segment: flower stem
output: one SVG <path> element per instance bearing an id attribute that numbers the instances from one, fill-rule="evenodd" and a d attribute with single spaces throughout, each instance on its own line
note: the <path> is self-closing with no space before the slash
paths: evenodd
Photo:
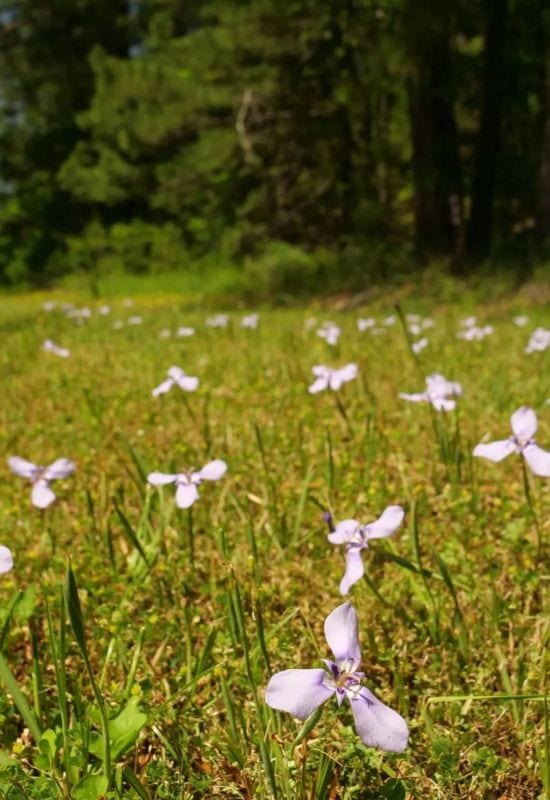
<path id="1" fill-rule="evenodd" d="M 189 550 L 189 554 L 191 566 L 194 566 L 195 558 L 194 538 L 193 521 L 193 511 L 192 507 L 188 507 L 188 524 L 187 528 L 188 536 Z"/>
<path id="2" fill-rule="evenodd" d="M 542 553 L 542 536 L 539 521 L 534 506 L 529 483 L 529 478 L 526 466 L 525 459 L 521 457 L 524 491 L 527 504 L 529 510 L 535 526 L 537 537 L 537 553 L 536 555 L 537 561 L 540 560 Z"/>

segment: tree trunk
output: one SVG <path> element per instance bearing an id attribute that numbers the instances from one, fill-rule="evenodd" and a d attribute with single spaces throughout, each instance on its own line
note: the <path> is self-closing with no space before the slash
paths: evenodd
<path id="1" fill-rule="evenodd" d="M 467 233 L 467 252 L 475 260 L 482 260 L 490 254 L 492 235 L 493 209 L 502 113 L 504 59 L 504 42 L 508 0 L 487 0 L 487 22 L 480 126 L 478 136 L 472 190 L 471 213 Z"/>
<path id="2" fill-rule="evenodd" d="M 413 171 L 416 250 L 420 256 L 454 256 L 461 242 L 462 217 L 462 197 L 457 135 L 453 104 L 454 96 L 450 46 L 451 18 L 448 5 L 444 3 L 433 3 L 429 0 L 407 0 L 407 28 L 413 73 L 409 86 L 409 107 L 413 153 L 412 161 Z"/>
<path id="3" fill-rule="evenodd" d="M 540 178 L 540 195 L 539 206 L 538 235 L 544 247 L 550 245 L 550 47 L 545 64 L 543 106 L 543 127 L 541 161 Z"/>

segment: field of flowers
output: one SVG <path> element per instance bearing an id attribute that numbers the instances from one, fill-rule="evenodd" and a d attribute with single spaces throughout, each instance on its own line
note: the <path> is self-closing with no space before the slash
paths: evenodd
<path id="1" fill-rule="evenodd" d="M 533 800 L 550 797 L 550 735 L 547 708 L 550 457 L 549 313 L 538 298 L 507 300 L 483 306 L 375 305 L 347 311 L 311 309 L 211 314 L 187 311 L 170 297 L 91 304 L 34 296 L 1 301 L 3 391 L 0 432 L 5 460 L 0 491 L 0 796 L 9 800 L 131 798 L 144 800 L 218 798 L 297 800 Z"/>

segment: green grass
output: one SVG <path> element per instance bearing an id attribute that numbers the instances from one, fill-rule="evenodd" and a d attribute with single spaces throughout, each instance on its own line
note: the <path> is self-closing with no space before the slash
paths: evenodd
<path id="1" fill-rule="evenodd" d="M 538 295 L 503 299 L 477 308 L 478 317 L 494 324 L 495 334 L 479 344 L 455 339 L 457 320 L 473 310 L 471 296 L 460 304 L 432 306 L 407 294 L 403 311 L 429 313 L 437 324 L 416 364 L 398 324 L 378 338 L 355 330 L 357 316 L 392 314 L 390 303 L 346 312 L 305 309 L 262 312 L 258 331 L 241 330 L 234 311 L 227 331 L 205 328 L 205 313 L 189 312 L 175 297 L 143 295 L 130 310 L 115 300 L 112 315 L 77 326 L 60 314 L 43 312 L 40 294 L 11 298 L 1 309 L 3 394 L 0 410 L 2 450 L 43 464 L 65 455 L 78 463 L 74 477 L 52 484 L 58 501 L 43 513 L 30 506 L 30 486 L 4 468 L 0 492 L 0 541 L 14 552 L 15 570 L 1 577 L 0 657 L 0 796 L 8 798 L 166 798 L 288 798 L 294 800 L 436 800 L 532 800 L 550 796 L 548 724 L 544 717 L 548 642 L 548 559 L 541 545 L 548 536 L 549 481 L 528 475 L 531 506 L 527 504 L 520 458 L 511 457 L 497 465 L 470 457 L 477 441 L 508 436 L 510 412 L 527 403 L 539 413 L 538 443 L 550 449 L 548 354 L 523 355 L 530 330 L 549 323 Z M 356 735 L 349 707 L 329 701 L 313 726 L 267 708 L 262 697 L 271 673 L 291 667 L 321 666 L 328 654 L 322 631 L 323 619 L 342 601 L 337 589 L 343 570 L 343 550 L 328 544 L 322 513 L 369 522 L 394 502 L 406 507 L 406 522 L 393 538 L 374 542 L 364 556 L 368 576 L 349 593 L 358 614 L 366 686 L 408 720 L 411 736 L 408 751 L 396 756 L 364 747 Z M 146 473 L 199 467 L 211 458 L 224 458 L 230 467 L 221 482 L 203 484 L 191 514 L 174 508 L 172 487 L 147 487 Z M 465 386 L 456 414 L 432 415 L 428 407 L 399 400 L 399 391 L 421 391 L 424 376 L 436 370 Z M 313 363 L 341 364 L 357 361 L 360 377 L 335 394 L 308 395 Z M 201 379 L 199 391 L 185 396 L 177 389 L 155 400 L 150 393 L 173 363 Z M 303 324 L 308 316 L 335 320 L 345 329 L 338 347 L 330 348 Z M 159 330 L 188 324 L 198 328 L 193 338 L 159 340 Z M 46 337 L 72 350 L 66 361 L 40 350 Z M 112 322 L 140 313 L 144 324 L 113 331 Z M 510 317 L 524 311 L 531 319 L 526 329 L 515 328 Z"/>

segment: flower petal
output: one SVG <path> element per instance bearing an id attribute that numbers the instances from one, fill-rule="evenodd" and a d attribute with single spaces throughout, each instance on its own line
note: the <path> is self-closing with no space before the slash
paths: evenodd
<path id="1" fill-rule="evenodd" d="M 197 377 L 184 375 L 176 381 L 178 385 L 182 390 L 190 392 L 196 391 L 198 387 L 199 383 L 199 378 Z"/>
<path id="2" fill-rule="evenodd" d="M 168 378 L 163 381 L 160 385 L 153 389 L 151 393 L 153 397 L 156 397 L 167 392 L 171 389 L 175 382 L 172 378 Z"/>
<path id="3" fill-rule="evenodd" d="M 384 511 L 380 517 L 372 523 L 368 524 L 365 528 L 367 539 L 388 537 L 393 534 L 402 523 L 404 516 L 404 509 L 397 505 L 390 505 Z"/>
<path id="4" fill-rule="evenodd" d="M 515 446 L 511 439 L 504 440 L 499 440 L 488 443 L 481 443 L 476 446 L 473 451 L 474 456 L 485 458 L 496 463 L 501 461 L 511 453 L 515 451 Z"/>
<path id="5" fill-rule="evenodd" d="M 444 376 L 438 373 L 435 373 L 426 377 L 426 384 L 429 392 L 433 394 L 441 396 L 452 395 L 461 395 L 463 391 L 461 384 L 452 381 L 448 381 Z"/>
<path id="6" fill-rule="evenodd" d="M 364 573 L 364 567 L 361 554 L 362 548 L 356 547 L 350 547 L 346 553 L 346 568 L 345 573 L 340 583 L 339 589 L 341 594 L 344 595 L 348 593 L 353 584 L 360 580 Z"/>
<path id="7" fill-rule="evenodd" d="M 177 478 L 177 474 L 167 474 L 159 472 L 151 472 L 147 477 L 147 481 L 152 485 L 163 485 L 175 482 Z"/>
<path id="8" fill-rule="evenodd" d="M 199 498 L 199 495 L 195 484 L 182 484 L 177 485 L 176 496 L 176 504 L 178 507 L 183 509 L 191 507 L 195 501 Z"/>
<path id="9" fill-rule="evenodd" d="M 345 382 L 350 381 L 356 378 L 358 374 L 358 367 L 356 363 L 349 363 L 337 371 L 339 377 L 341 382 Z"/>
<path id="10" fill-rule="evenodd" d="M 532 472 L 536 475 L 544 477 L 550 477 L 550 452 L 544 450 L 537 445 L 533 443 L 526 446 L 523 450 L 523 455 Z"/>
<path id="11" fill-rule="evenodd" d="M 223 460 L 217 459 L 206 464 L 198 473 L 199 480 L 213 480 L 211 481 L 219 480 L 224 475 L 227 470 L 227 465 Z"/>
<path id="12" fill-rule="evenodd" d="M 407 393 L 399 393 L 399 397 L 406 400 L 413 402 L 425 402 L 429 399 L 426 393 L 415 393 L 411 394 Z"/>
<path id="13" fill-rule="evenodd" d="M 171 366 L 167 372 L 168 377 L 171 378 L 175 382 L 179 381 L 185 374 L 184 370 L 177 366 Z"/>
<path id="14" fill-rule="evenodd" d="M 43 476 L 44 479 L 48 481 L 65 478 L 72 474 L 75 469 L 75 464 L 70 460 L 66 458 L 59 458 L 46 467 Z"/>
<path id="15" fill-rule="evenodd" d="M 28 478 L 32 478 L 35 473 L 37 466 L 31 462 L 24 459 L 18 456 L 10 456 L 7 460 L 9 466 L 13 473 L 21 477 Z"/>
<path id="16" fill-rule="evenodd" d="M 43 509 L 49 506 L 55 499 L 55 495 L 49 486 L 48 482 L 44 479 L 40 479 L 33 484 L 31 495 L 31 500 L 33 505 L 38 508 Z"/>
<path id="17" fill-rule="evenodd" d="M 360 526 L 359 522 L 353 519 L 346 519 L 336 525 L 334 531 L 328 534 L 328 540 L 334 544 L 343 544 L 349 541 L 355 532 Z"/>
<path id="18" fill-rule="evenodd" d="M 358 623 L 356 611 L 350 603 L 344 603 L 336 608 L 326 619 L 324 625 L 325 636 L 328 644 L 332 651 L 337 662 L 351 658 L 357 666 L 361 658 L 358 637 Z"/>
<path id="19" fill-rule="evenodd" d="M 395 711 L 379 701 L 366 687 L 362 687 L 360 691 L 350 701 L 356 729 L 359 736 L 364 744 L 371 747 L 376 747 L 385 751 L 401 753 L 406 749 L 408 741 L 408 729 L 406 721 Z"/>
<path id="20" fill-rule="evenodd" d="M 330 698 L 334 691 L 323 684 L 327 673 L 322 669 L 288 669 L 272 676 L 266 689 L 265 698 L 266 703 L 272 708 L 288 712 L 299 719 L 304 720 L 320 706 Z"/>
<path id="21" fill-rule="evenodd" d="M 512 430 L 515 436 L 519 439 L 531 439 L 534 435 L 537 429 L 537 416 L 533 410 L 526 406 L 522 406 L 511 415 L 510 421 Z"/>
<path id="22" fill-rule="evenodd" d="M 310 394 L 314 394 L 324 390 L 328 387 L 328 377 L 319 377 L 315 382 L 308 387 L 308 391 Z"/>
<path id="23" fill-rule="evenodd" d="M 456 405 L 456 401 L 441 397 L 433 397 L 431 400 L 432 405 L 436 410 L 441 411 L 441 410 L 450 411 L 454 409 Z"/>
<path id="24" fill-rule="evenodd" d="M 3 574 L 9 571 L 13 568 L 13 557 L 11 552 L 8 548 L 4 546 L 0 546 L 0 574 Z"/>
<path id="25" fill-rule="evenodd" d="M 336 391 L 340 389 L 344 382 L 341 378 L 339 371 L 334 370 L 329 377 L 328 384 L 331 390 Z"/>

